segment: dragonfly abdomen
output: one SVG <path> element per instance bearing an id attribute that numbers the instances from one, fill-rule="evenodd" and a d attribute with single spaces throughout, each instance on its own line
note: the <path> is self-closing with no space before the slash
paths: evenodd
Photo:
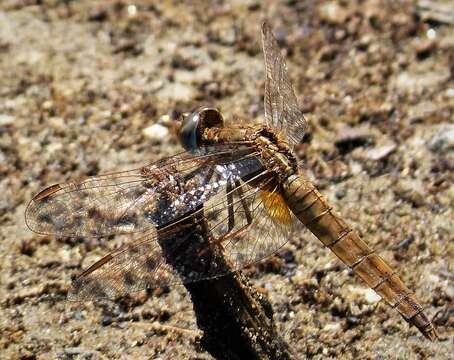
<path id="1" fill-rule="evenodd" d="M 289 177 L 283 186 L 284 193 L 288 206 L 299 220 L 328 248 L 371 288 L 381 296 L 390 306 L 394 308 L 403 316 L 406 321 L 415 326 L 430 340 L 435 340 L 437 336 L 435 329 L 430 321 L 423 312 L 423 308 L 414 295 L 405 285 L 399 277 L 384 261 L 380 256 L 359 237 L 358 233 L 350 227 L 335 212 L 332 207 L 311 182 L 298 175 L 294 175 Z"/>

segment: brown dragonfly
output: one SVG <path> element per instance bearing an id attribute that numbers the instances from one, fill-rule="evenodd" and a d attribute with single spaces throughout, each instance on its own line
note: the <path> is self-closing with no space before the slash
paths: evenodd
<path id="1" fill-rule="evenodd" d="M 91 300 L 99 298 L 114 298 L 139 289 L 158 287 L 176 282 L 176 272 L 180 282 L 191 282 L 225 275 L 225 268 L 212 263 L 208 266 L 201 266 L 196 259 L 187 259 L 180 249 L 184 242 L 195 241 L 192 236 L 193 228 L 187 226 L 188 219 L 203 218 L 211 235 L 211 246 L 217 248 L 232 271 L 239 270 L 274 253 L 285 244 L 298 221 L 303 224 L 329 249 L 371 288 L 430 340 L 438 338 L 436 330 L 413 293 L 404 284 L 397 274 L 359 236 L 336 212 L 310 181 L 306 179 L 292 148 L 301 141 L 309 125 L 299 108 L 283 57 L 269 26 L 265 22 L 262 27 L 262 41 L 266 72 L 264 104 L 265 110 L 265 123 L 258 125 L 234 124 L 226 127 L 221 113 L 212 107 L 201 108 L 183 117 L 179 133 L 185 152 L 134 170 L 107 174 L 50 186 L 35 196 L 27 207 L 25 215 L 28 227 L 34 232 L 61 236 L 102 237 L 120 234 L 129 234 L 131 240 L 89 267 L 74 280 L 68 298 L 78 300 Z M 204 249 L 200 248 L 197 253 L 202 256 Z M 174 260 L 170 265 L 168 253 Z"/>

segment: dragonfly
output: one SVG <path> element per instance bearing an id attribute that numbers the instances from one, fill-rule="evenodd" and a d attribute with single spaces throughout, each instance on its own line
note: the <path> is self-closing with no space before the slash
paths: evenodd
<path id="1" fill-rule="evenodd" d="M 82 237 L 105 237 L 122 234 L 130 237 L 127 241 L 76 276 L 68 295 L 69 300 L 83 301 L 104 298 L 113 299 L 141 289 L 160 287 L 175 283 L 188 283 L 226 275 L 226 268 L 204 256 L 209 253 L 228 264 L 228 271 L 237 271 L 275 253 L 286 243 L 298 224 L 303 224 L 333 253 L 410 324 L 414 326 L 429 340 L 437 340 L 437 331 L 412 291 L 407 287 L 399 276 L 341 217 L 327 200 L 306 177 L 293 150 L 308 130 L 308 123 L 299 107 L 283 55 L 269 25 L 264 22 L 261 31 L 265 67 L 264 122 L 259 124 L 240 123 L 226 124 L 220 111 L 212 107 L 202 107 L 182 116 L 179 132 L 179 136 L 184 152 L 133 170 L 105 174 L 53 185 L 39 192 L 30 202 L 25 213 L 26 224 L 34 233 Z M 201 223 L 209 234 L 208 245 L 194 234 Z M 195 257 L 189 258 L 184 250 L 188 244 L 195 244 Z"/>

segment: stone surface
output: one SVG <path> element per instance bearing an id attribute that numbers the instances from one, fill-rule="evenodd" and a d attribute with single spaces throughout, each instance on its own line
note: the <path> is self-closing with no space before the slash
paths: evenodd
<path id="1" fill-rule="evenodd" d="M 153 126 L 167 113 L 171 118 L 205 104 L 221 108 L 227 122 L 262 121 L 264 72 L 260 41 L 260 23 L 267 17 L 278 35 L 298 97 L 312 124 L 312 133 L 296 148 L 307 174 L 353 227 L 396 269 L 436 321 L 443 342 L 429 344 L 392 309 L 380 302 L 370 303 L 369 290 L 306 230 L 291 235 L 286 249 L 292 252 L 295 266 L 287 266 L 279 254 L 248 270 L 252 283 L 265 290 L 273 306 L 277 325 L 300 358 L 391 359 L 452 358 L 453 328 L 452 322 L 454 245 L 452 155 L 446 128 L 454 120 L 454 102 L 452 78 L 454 27 L 441 18 L 417 16 L 416 1 L 274 1 L 192 2 L 108 1 L 39 1 L 0 0 L 0 115 L 0 246 L 0 352 L 5 359 L 52 359 L 72 356 L 115 359 L 210 359 L 201 349 L 190 300 L 180 286 L 133 294 L 114 303 L 75 303 L 66 301 L 66 293 L 74 276 L 101 256 L 132 238 L 80 239 L 33 235 L 26 227 L 23 216 L 27 202 L 43 187 L 73 178 L 136 167 L 183 151 L 171 130 L 166 141 L 150 141 L 143 130 Z M 350 152 L 336 147 L 336 139 L 341 126 L 370 129 L 372 141 L 356 142 Z M 102 326 L 103 319 L 112 320 L 109 326 Z M 379 148 L 394 143 L 396 148 Z"/>

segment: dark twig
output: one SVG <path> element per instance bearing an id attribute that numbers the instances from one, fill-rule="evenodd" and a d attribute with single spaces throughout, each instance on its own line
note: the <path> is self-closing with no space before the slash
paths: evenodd
<path id="1" fill-rule="evenodd" d="M 257 293 L 248 283 L 245 277 L 239 273 L 232 273 L 218 248 L 210 238 L 210 234 L 206 222 L 202 217 L 196 218 L 192 217 L 186 221 L 185 231 L 175 237 L 171 242 L 162 240 L 161 245 L 165 257 L 178 273 L 181 278 L 188 280 L 196 274 L 209 274 L 213 268 L 229 275 L 207 280 L 189 282 L 185 285 L 191 297 L 199 328 L 203 331 L 201 343 L 202 347 L 218 360 L 249 359 L 276 359 L 283 360 L 293 358 L 288 346 L 278 334 L 273 318 L 272 307 L 264 296 Z M 188 231 L 188 227 L 192 227 L 192 231 Z"/>

